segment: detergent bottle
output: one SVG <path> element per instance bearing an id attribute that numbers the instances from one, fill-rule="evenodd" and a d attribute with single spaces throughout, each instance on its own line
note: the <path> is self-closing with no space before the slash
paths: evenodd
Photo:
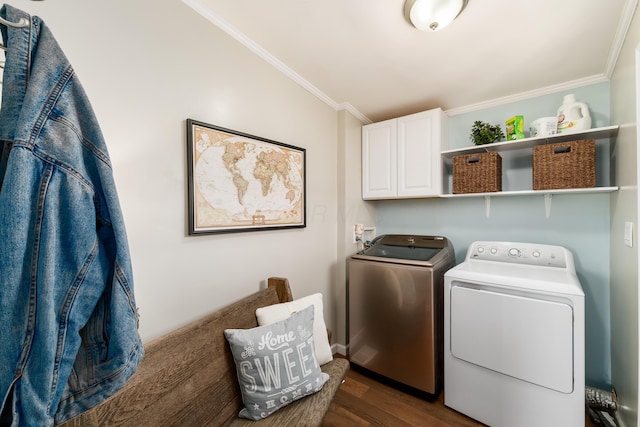
<path id="1" fill-rule="evenodd" d="M 577 102 L 574 94 L 569 94 L 564 96 L 563 104 L 559 107 L 557 115 L 557 133 L 568 133 L 590 129 L 591 127 L 591 119 L 587 103 Z"/>

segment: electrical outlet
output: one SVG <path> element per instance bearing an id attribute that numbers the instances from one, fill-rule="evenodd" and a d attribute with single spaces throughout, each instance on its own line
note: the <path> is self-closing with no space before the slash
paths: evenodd
<path id="1" fill-rule="evenodd" d="M 624 243 L 629 247 L 633 247 L 633 222 L 625 222 L 624 233 Z"/>
<path id="2" fill-rule="evenodd" d="M 359 241 L 363 241 L 364 232 L 364 228 L 365 229 L 363 224 L 356 224 L 354 225 L 353 234 L 353 243 L 357 243 Z"/>

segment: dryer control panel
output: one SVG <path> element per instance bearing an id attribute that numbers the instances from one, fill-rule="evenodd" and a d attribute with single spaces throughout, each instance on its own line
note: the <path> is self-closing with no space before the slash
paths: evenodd
<path id="1" fill-rule="evenodd" d="M 563 268 L 567 268 L 568 264 L 572 265 L 573 261 L 571 253 L 563 247 L 559 246 L 527 243 L 506 242 L 478 241 L 470 244 L 467 254 L 467 260 L 474 260 L 504 262 L 518 264 L 522 264 Z"/>

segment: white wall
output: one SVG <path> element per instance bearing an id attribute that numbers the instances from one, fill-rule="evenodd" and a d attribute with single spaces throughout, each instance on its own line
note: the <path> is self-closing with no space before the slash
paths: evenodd
<path id="1" fill-rule="evenodd" d="M 621 125 L 613 155 L 616 184 L 620 186 L 620 190 L 611 196 L 611 286 L 610 290 L 611 312 L 611 347 L 612 383 L 616 390 L 619 398 L 620 414 L 627 427 L 638 425 L 638 284 L 638 234 L 637 141 L 637 104 L 638 95 L 637 78 L 638 72 L 636 58 L 640 40 L 640 17 L 636 11 L 611 80 L 611 122 Z M 623 239 L 624 222 L 634 222 L 634 248 L 625 247 Z"/>
<path id="2" fill-rule="evenodd" d="M 338 191 L 339 205 L 338 261 L 337 266 L 338 275 L 337 300 L 337 327 L 334 341 L 339 344 L 337 351 L 342 354 L 347 355 L 346 343 L 347 339 L 347 304 L 348 258 L 363 247 L 353 243 L 353 232 L 355 224 L 363 224 L 367 226 L 374 226 L 376 217 L 375 206 L 370 202 L 363 201 L 361 194 L 361 157 L 361 122 L 348 112 L 344 111 L 338 114 L 339 142 L 338 167 L 341 184 Z"/>
<path id="3" fill-rule="evenodd" d="M 133 262 L 136 298 L 141 312 L 141 336 L 147 341 L 191 320 L 258 290 L 271 275 L 289 277 L 296 298 L 320 291 L 328 296 L 334 285 L 337 244 L 337 113 L 211 24 L 179 0 L 109 0 L 68 0 L 39 2 L 16 0 L 10 4 L 44 19 L 69 58 L 86 90 L 98 117 L 109 148 L 128 233 Z M 307 149 L 307 228 L 188 237 L 186 222 L 186 118 L 191 118 Z M 335 304 L 324 304 L 328 327 L 335 329 Z"/>

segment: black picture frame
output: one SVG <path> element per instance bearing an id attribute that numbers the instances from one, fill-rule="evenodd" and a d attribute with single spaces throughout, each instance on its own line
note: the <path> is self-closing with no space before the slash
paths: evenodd
<path id="1" fill-rule="evenodd" d="M 191 119 L 187 119 L 188 221 L 188 235 L 245 232 L 306 227 L 306 149 Z"/>

